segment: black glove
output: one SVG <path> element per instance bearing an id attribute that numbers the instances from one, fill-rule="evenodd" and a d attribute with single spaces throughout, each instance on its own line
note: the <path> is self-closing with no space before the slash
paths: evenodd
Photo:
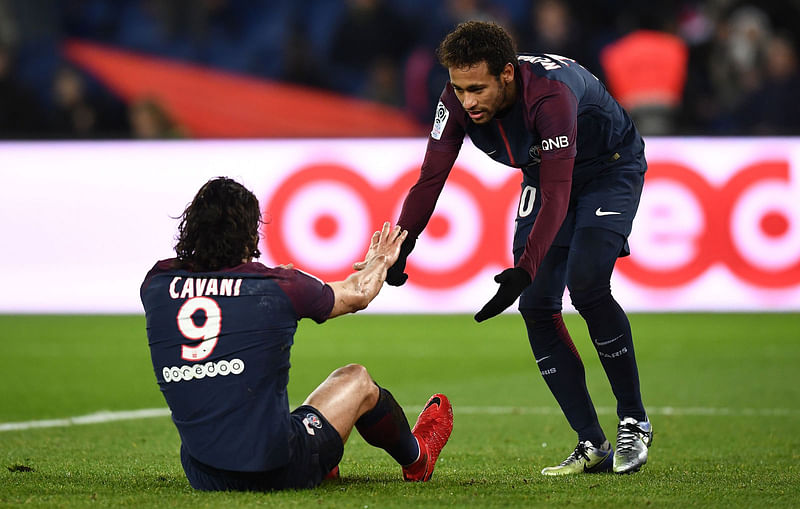
<path id="1" fill-rule="evenodd" d="M 404 284 L 408 278 L 408 276 L 405 272 L 406 260 L 408 256 L 414 248 L 417 239 L 409 236 L 403 241 L 398 258 L 394 264 L 388 269 L 385 282 L 392 286 L 400 286 Z"/>
<path id="2" fill-rule="evenodd" d="M 493 278 L 500 286 L 496 294 L 491 299 L 474 317 L 477 322 L 481 322 L 499 314 L 511 305 L 521 294 L 525 288 L 531 284 L 531 278 L 527 271 L 518 267 L 506 269 L 502 272 Z"/>

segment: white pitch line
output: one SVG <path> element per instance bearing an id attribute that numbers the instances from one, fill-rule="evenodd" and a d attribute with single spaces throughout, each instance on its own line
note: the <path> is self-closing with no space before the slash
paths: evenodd
<path id="1" fill-rule="evenodd" d="M 168 408 L 153 408 L 149 409 L 122 411 L 103 411 L 81 416 L 77 416 L 59 419 L 41 420 L 18 422 L 0 423 L 0 432 L 4 431 L 23 430 L 37 428 L 64 427 L 108 422 L 126 420 L 131 420 L 167 416 L 171 414 Z"/>
<path id="2" fill-rule="evenodd" d="M 41 428 L 62 427 L 141 419 L 171 416 L 169 408 L 151 408 L 147 409 L 120 411 L 102 411 L 86 415 L 57 419 L 16 422 L 0 423 L 0 432 Z M 748 416 L 769 417 L 792 416 L 800 415 L 800 409 L 784 408 L 765 408 L 761 409 L 751 408 L 697 407 L 651 407 L 647 409 L 649 415 L 676 416 Z M 561 415 L 561 410 L 557 407 L 525 407 L 503 406 L 454 406 L 455 414 L 478 415 Z M 617 412 L 613 407 L 596 407 L 597 415 L 612 415 Z"/>
<path id="3" fill-rule="evenodd" d="M 765 408 L 761 409 L 747 408 L 701 407 L 676 407 L 667 406 L 663 407 L 646 407 L 648 415 L 681 416 L 764 416 L 768 417 L 800 415 L 800 409 L 780 408 Z M 473 415 L 561 415 L 561 410 L 557 407 L 522 407 L 500 406 L 454 406 L 455 413 Z M 601 415 L 616 415 L 616 409 L 612 407 L 596 407 L 596 414 Z"/>

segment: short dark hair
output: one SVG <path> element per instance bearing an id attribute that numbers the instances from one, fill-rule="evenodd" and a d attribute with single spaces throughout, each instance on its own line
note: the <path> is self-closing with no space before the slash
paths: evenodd
<path id="1" fill-rule="evenodd" d="M 440 63 L 447 68 L 463 68 L 478 64 L 486 60 L 490 74 L 498 77 L 507 63 L 517 66 L 517 61 L 515 45 L 510 35 L 500 26 L 494 23 L 477 21 L 468 21 L 460 24 L 451 32 L 442 41 L 436 53 Z"/>
<path id="2" fill-rule="evenodd" d="M 212 271 L 239 265 L 247 258 L 260 256 L 258 245 L 259 238 L 258 231 L 262 222 L 259 203 L 254 194 L 236 181 L 225 177 L 219 177 L 210 180 L 202 186 L 180 217 L 179 232 L 175 249 L 180 267 L 195 271 Z"/>

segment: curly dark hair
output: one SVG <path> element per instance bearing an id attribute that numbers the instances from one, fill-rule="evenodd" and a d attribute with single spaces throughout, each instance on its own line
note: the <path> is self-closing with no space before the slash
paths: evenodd
<path id="1" fill-rule="evenodd" d="M 494 23 L 477 21 L 468 21 L 459 24 L 453 31 L 449 33 L 441 43 L 436 52 L 439 62 L 446 68 L 463 68 L 478 64 L 483 61 L 487 62 L 489 73 L 494 76 L 499 76 L 507 63 L 517 66 L 517 60 L 515 44 L 509 34 L 500 26 Z"/>
<path id="2" fill-rule="evenodd" d="M 258 248 L 259 236 L 258 232 L 261 221 L 260 205 L 254 194 L 234 180 L 224 177 L 217 177 L 204 184 L 184 211 L 180 217 L 179 232 L 175 249 L 180 267 L 195 271 L 214 271 L 224 268 L 237 266 L 250 257 L 258 258 L 261 254 Z"/>

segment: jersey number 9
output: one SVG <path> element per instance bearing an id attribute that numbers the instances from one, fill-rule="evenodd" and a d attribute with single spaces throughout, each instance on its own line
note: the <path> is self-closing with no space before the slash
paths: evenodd
<path id="1" fill-rule="evenodd" d="M 188 361 L 197 361 L 207 358 L 212 352 L 216 345 L 221 328 L 221 311 L 219 306 L 213 299 L 206 297 L 195 297 L 187 300 L 181 307 L 177 315 L 177 325 L 182 335 L 188 339 L 202 341 L 198 346 L 181 345 L 181 358 Z M 206 317 L 202 326 L 197 326 L 192 316 L 198 311 L 203 311 Z"/>

